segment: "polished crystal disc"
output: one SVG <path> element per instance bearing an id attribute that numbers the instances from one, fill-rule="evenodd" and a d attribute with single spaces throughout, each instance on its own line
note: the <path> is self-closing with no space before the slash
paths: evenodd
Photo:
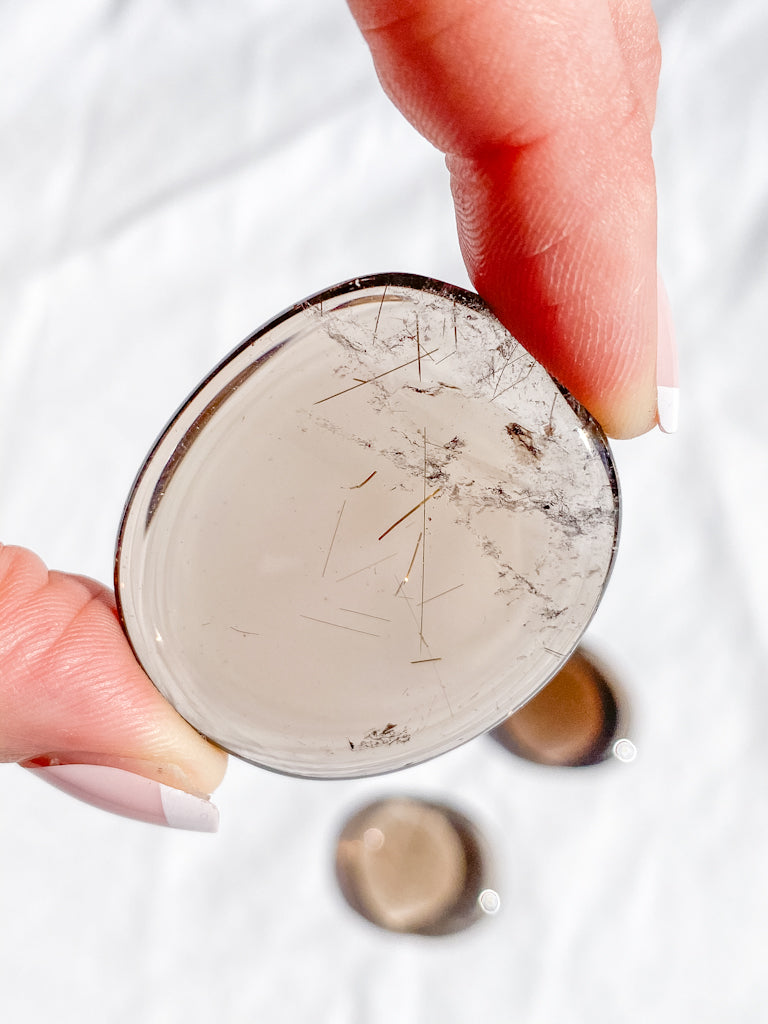
<path id="1" fill-rule="evenodd" d="M 296 775 L 327 778 L 371 775 L 404 767 L 446 751 L 498 724 L 542 687 L 568 658 L 597 607 L 613 562 L 618 528 L 618 489 L 609 449 L 597 424 L 504 329 L 477 296 L 439 282 L 391 273 L 346 282 L 299 303 L 248 338 L 196 390 L 164 431 L 140 472 L 125 509 L 116 558 L 116 588 L 122 621 L 138 659 L 157 687 L 194 727 L 227 750 L 259 765 Z"/>

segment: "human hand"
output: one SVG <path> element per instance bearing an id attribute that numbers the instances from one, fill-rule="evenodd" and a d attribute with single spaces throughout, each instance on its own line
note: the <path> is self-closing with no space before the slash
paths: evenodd
<path id="1" fill-rule="evenodd" d="M 382 84 L 397 106 L 422 134 L 447 155 L 462 252 L 473 284 L 511 333 L 595 416 L 609 435 L 619 438 L 636 436 L 659 422 L 664 430 L 675 430 L 677 410 L 676 358 L 668 304 L 656 270 L 656 202 L 651 137 L 660 60 L 656 24 L 649 0 L 526 0 L 349 0 L 349 5 L 369 45 Z"/>
<path id="2" fill-rule="evenodd" d="M 205 798 L 222 780 L 227 756 L 202 738 L 166 703 L 137 663 L 118 621 L 113 594 L 94 581 L 49 571 L 29 550 L 0 545 L 0 761 L 18 761 L 66 791 L 100 807 L 145 821 L 202 831 L 215 831 L 218 819 L 216 808 Z"/>
<path id="3" fill-rule="evenodd" d="M 384 86 L 412 123 L 448 156 L 462 248 L 473 283 L 506 325 L 615 436 L 631 436 L 651 427 L 656 417 L 657 327 L 655 201 L 650 135 L 659 62 L 655 20 L 646 0 L 587 0 L 576 6 L 557 0 L 540 4 L 461 0 L 349 0 L 369 43 Z M 147 820 L 206 830 L 216 827 L 216 810 L 205 797 L 222 779 L 227 756 L 204 740 L 169 707 L 140 668 L 117 621 L 112 594 L 94 582 L 49 571 L 30 551 L 0 546 L 0 760 L 20 762 L 91 803 Z M 669 348 L 661 344 L 661 384 L 675 385 Z M 659 323 L 658 338 L 671 344 L 671 332 Z"/>

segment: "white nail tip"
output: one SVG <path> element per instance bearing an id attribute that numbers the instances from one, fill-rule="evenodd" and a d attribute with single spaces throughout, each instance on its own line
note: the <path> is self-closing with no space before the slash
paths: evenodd
<path id="1" fill-rule="evenodd" d="M 63 764 L 44 766 L 26 765 L 39 777 L 70 795 L 99 808 L 128 818 L 192 831 L 217 832 L 219 820 L 218 809 L 208 800 L 173 788 L 132 772 L 106 765 L 80 764 Z"/>
<path id="2" fill-rule="evenodd" d="M 658 424 L 662 432 L 669 434 L 675 433 L 678 429 L 679 413 L 679 388 L 659 385 L 657 389 Z"/>
<path id="3" fill-rule="evenodd" d="M 160 797 L 163 810 L 168 826 L 178 828 L 203 832 L 217 832 L 219 825 L 219 812 L 215 805 L 209 801 L 164 785 L 159 785 Z"/>

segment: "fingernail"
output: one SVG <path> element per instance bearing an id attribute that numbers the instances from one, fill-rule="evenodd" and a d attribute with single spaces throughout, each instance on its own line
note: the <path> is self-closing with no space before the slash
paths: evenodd
<path id="1" fill-rule="evenodd" d="M 99 764 L 61 764 L 42 766 L 29 762 L 22 766 L 45 781 L 74 797 L 101 809 L 132 819 L 191 831 L 214 832 L 218 831 L 219 817 L 218 808 L 208 800 L 123 769 Z"/>
<path id="2" fill-rule="evenodd" d="M 657 394 L 658 424 L 663 433 L 674 433 L 678 427 L 679 403 L 678 362 L 674 328 L 671 309 L 666 289 L 660 275 L 657 282 L 658 311 Z"/>

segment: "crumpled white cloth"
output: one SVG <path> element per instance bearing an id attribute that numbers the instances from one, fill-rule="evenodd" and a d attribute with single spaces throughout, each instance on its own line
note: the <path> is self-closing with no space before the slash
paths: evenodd
<path id="1" fill-rule="evenodd" d="M 614 445 L 626 504 L 618 567 L 588 637 L 621 677 L 631 700 L 638 757 L 632 764 L 559 772 L 516 761 L 486 738 L 399 776 L 360 782 L 318 783 L 281 778 L 234 761 L 217 798 L 223 817 L 219 837 L 175 833 L 109 816 L 66 798 L 12 765 L 1 768 L 0 1003 L 4 1020 L 162 1024 L 268 1021 L 272 1024 L 425 1024 L 451 1022 L 749 1024 L 764 1021 L 768 988 L 768 902 L 767 473 L 768 280 L 768 9 L 763 0 L 659 0 L 664 63 L 655 140 L 660 198 L 660 256 L 677 322 L 684 390 L 680 433 Z M 109 579 L 121 505 L 147 448 L 186 393 L 241 338 L 292 302 L 336 281 L 379 270 L 409 270 L 465 285 L 442 158 L 404 122 L 379 90 L 365 46 L 343 3 L 149 0 L 7 0 L 0 16 L 0 536 L 36 549 L 50 565 Z M 382 933 L 352 915 L 336 891 L 331 863 L 342 817 L 362 802 L 393 791 L 451 800 L 480 825 L 494 846 L 501 912 L 458 938 L 420 939 Z"/>

